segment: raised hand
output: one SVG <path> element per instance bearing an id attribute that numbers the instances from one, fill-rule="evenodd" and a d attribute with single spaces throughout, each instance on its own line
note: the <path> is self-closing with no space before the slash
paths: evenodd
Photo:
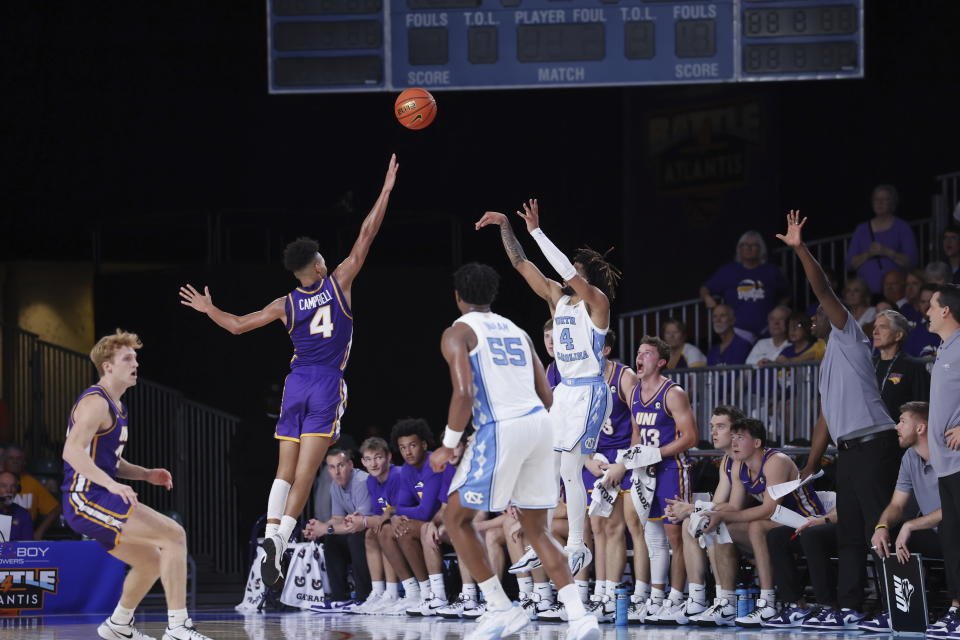
<path id="1" fill-rule="evenodd" d="M 396 154 L 391 154 L 383 186 L 383 191 L 391 191 L 395 185 L 396 177 L 399 166 L 397 159 Z"/>
<path id="2" fill-rule="evenodd" d="M 181 304 L 191 307 L 202 313 L 207 313 L 213 308 L 212 297 L 208 287 L 204 286 L 204 293 L 200 294 L 192 285 L 188 284 L 181 287 L 179 293 L 181 300 Z"/>
<path id="3" fill-rule="evenodd" d="M 149 483 L 158 486 L 163 486 L 167 488 L 167 490 L 172 490 L 173 485 L 172 474 L 167 470 L 162 468 L 150 469 L 144 479 Z"/>
<path id="4" fill-rule="evenodd" d="M 486 226 L 493 224 L 500 226 L 504 224 L 509 224 L 506 215 L 502 213 L 493 211 L 486 211 L 480 219 L 475 224 L 475 230 L 478 230 Z"/>
<path id="5" fill-rule="evenodd" d="M 807 218 L 800 219 L 800 210 L 791 210 L 787 215 L 787 230 L 786 235 L 776 234 L 776 237 L 782 241 L 788 246 L 793 247 L 799 247 L 802 243 L 802 236 L 801 232 L 802 228 L 807 222 Z"/>
<path id="6" fill-rule="evenodd" d="M 539 227 L 539 211 L 537 199 L 531 199 L 522 205 L 523 211 L 519 211 L 515 212 L 526 221 L 527 232 L 531 232 Z"/>

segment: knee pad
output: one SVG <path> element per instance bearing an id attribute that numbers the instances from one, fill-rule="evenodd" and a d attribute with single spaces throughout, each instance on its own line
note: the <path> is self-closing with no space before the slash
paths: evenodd
<path id="1" fill-rule="evenodd" d="M 648 555 L 650 559 L 651 584 L 668 584 L 670 580 L 670 547 L 662 521 L 648 521 L 644 527 L 644 535 L 648 550 Z"/>

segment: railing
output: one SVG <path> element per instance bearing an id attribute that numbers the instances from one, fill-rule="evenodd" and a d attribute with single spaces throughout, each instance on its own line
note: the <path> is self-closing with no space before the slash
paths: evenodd
<path id="1" fill-rule="evenodd" d="M 243 561 L 234 531 L 237 525 L 237 500 L 229 462 L 230 445 L 237 433 L 239 419 L 185 398 L 180 392 L 141 378 L 123 397 L 130 414 L 130 438 L 124 453 L 126 459 L 147 468 L 161 467 L 169 469 L 174 477 L 174 491 L 143 483 L 135 484 L 139 498 L 155 509 L 176 511 L 184 517 L 191 554 L 208 558 L 219 573 L 241 574 Z M 17 328 L 4 326 L 0 353 L 3 396 L 9 407 L 15 440 L 28 444 L 31 457 L 60 459 L 69 412 L 81 391 L 96 380 L 94 367 L 86 356 L 42 341 L 35 335 Z"/>
<path id="2" fill-rule="evenodd" d="M 664 375 L 672 379 L 687 391 L 698 426 L 701 440 L 710 440 L 710 418 L 714 407 L 722 404 L 733 405 L 749 416 L 759 419 L 767 426 L 769 437 L 781 445 L 798 439 L 809 440 L 817 418 L 819 362 L 802 362 L 753 367 L 748 365 L 688 368 L 664 371 Z"/>
<path id="3" fill-rule="evenodd" d="M 688 340 L 699 347 L 709 349 L 712 345 L 714 337 L 711 327 L 711 313 L 699 297 L 680 302 L 623 313 L 618 316 L 617 337 L 621 361 L 627 363 L 632 362 L 641 338 L 645 335 L 662 336 L 661 327 L 670 318 L 680 319 L 687 327 Z"/>

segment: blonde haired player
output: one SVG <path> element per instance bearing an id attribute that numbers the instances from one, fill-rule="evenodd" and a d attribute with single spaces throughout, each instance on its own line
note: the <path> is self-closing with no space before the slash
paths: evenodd
<path id="1" fill-rule="evenodd" d="M 551 306 L 553 317 L 553 338 L 557 367 L 562 379 L 556 389 L 550 414 L 554 432 L 554 449 L 559 452 L 561 478 L 564 484 L 569 516 L 569 531 L 565 550 L 568 555 L 571 571 L 575 575 L 593 559 L 583 539 L 587 502 L 582 472 L 586 459 L 596 451 L 600 428 L 610 416 L 612 406 L 610 389 L 603 377 L 605 362 L 603 356 L 604 337 L 609 327 L 610 303 L 619 273 L 599 254 L 589 249 L 579 249 L 572 262 L 546 237 L 539 224 L 539 207 L 536 199 L 530 199 L 517 214 L 525 220 L 527 229 L 540 247 L 548 261 L 562 279 L 562 284 L 548 278 L 526 257 L 506 216 L 502 213 L 487 211 L 476 224 L 476 230 L 494 223 L 499 226 L 504 247 L 512 263 L 533 290 Z M 541 565 L 532 550 L 510 568 L 526 572 Z"/>
<path id="2" fill-rule="evenodd" d="M 99 636 L 107 640 L 154 640 L 134 627 L 133 612 L 159 577 L 163 584 L 168 606 L 168 621 L 163 640 L 209 640 L 194 628 L 186 609 L 187 546 L 184 529 L 173 520 L 138 502 L 136 492 L 128 485 L 118 482 L 116 478 L 145 481 L 172 490 L 173 482 L 170 472 L 164 469 L 147 469 L 128 462 L 121 456 L 128 437 L 128 413 L 120 399 L 125 391 L 137 383 L 138 366 L 136 352 L 142 345 L 137 335 L 119 330 L 114 334 L 101 338 L 92 349 L 90 357 L 101 376 L 98 383 L 84 390 L 71 410 L 64 449 L 63 514 L 68 525 L 76 532 L 96 540 L 111 554 L 131 567 L 125 579 L 119 603 L 110 617 L 98 627 Z"/>

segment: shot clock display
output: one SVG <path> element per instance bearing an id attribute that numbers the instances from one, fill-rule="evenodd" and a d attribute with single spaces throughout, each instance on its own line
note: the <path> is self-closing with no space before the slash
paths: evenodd
<path id="1" fill-rule="evenodd" d="M 685 3 L 673 0 L 267 0 L 269 88 L 272 93 L 311 92 L 395 91 L 414 86 L 437 90 L 593 86 L 850 78 L 863 77 L 863 0 L 691 0 Z"/>

